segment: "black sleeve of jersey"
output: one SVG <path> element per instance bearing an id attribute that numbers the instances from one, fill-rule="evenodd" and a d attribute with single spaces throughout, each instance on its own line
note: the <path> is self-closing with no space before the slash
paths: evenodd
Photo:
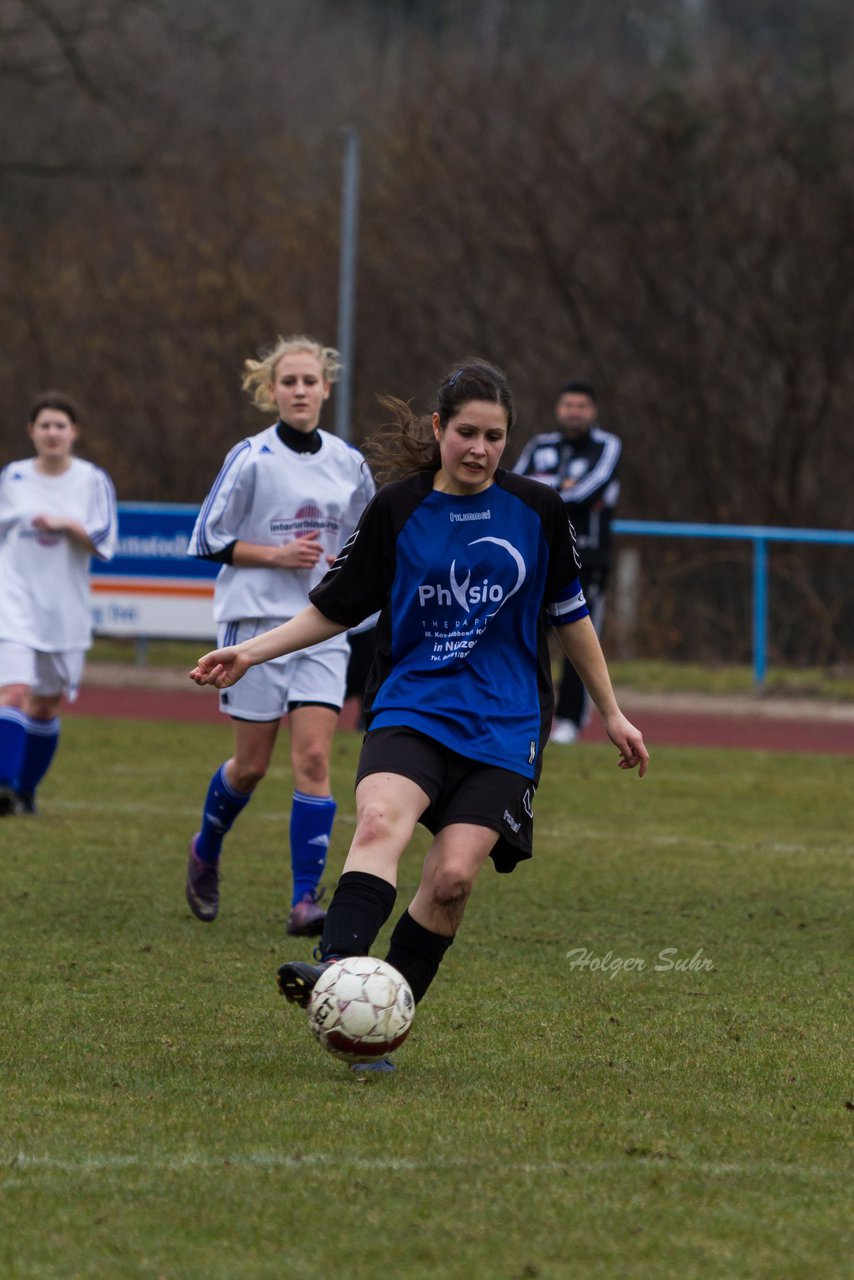
<path id="1" fill-rule="evenodd" d="M 309 592 L 309 599 L 324 616 L 341 625 L 352 627 L 385 606 L 392 586 L 395 566 L 395 536 L 386 489 L 381 489 L 364 509 L 358 525 L 321 582 Z"/>
<path id="2" fill-rule="evenodd" d="M 546 489 L 549 501 L 543 512 L 543 528 L 550 550 L 548 571 L 546 580 L 545 599 L 550 601 L 577 578 L 581 569 L 581 561 L 577 550 L 575 534 L 567 508 L 556 491 L 540 486 Z"/>
<path id="3" fill-rule="evenodd" d="M 539 516 L 549 551 L 549 561 L 545 586 L 545 600 L 549 601 L 558 598 L 561 592 L 577 578 L 581 567 L 581 563 L 576 547 L 575 533 L 569 518 L 568 512 L 557 491 L 536 480 L 503 471 L 497 474 L 498 482 L 533 508 Z"/>
<path id="4" fill-rule="evenodd" d="M 221 563 L 232 564 L 236 539 L 225 547 L 218 551 L 205 554 L 196 554 L 194 558 L 197 558 Z"/>

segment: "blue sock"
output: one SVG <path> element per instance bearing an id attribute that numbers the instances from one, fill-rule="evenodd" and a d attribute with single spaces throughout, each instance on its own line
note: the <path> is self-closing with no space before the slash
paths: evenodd
<path id="1" fill-rule="evenodd" d="M 47 721 L 26 717 L 26 736 L 17 789 L 22 795 L 33 796 L 38 785 L 48 771 L 58 744 L 61 722 L 59 718 L 55 717 Z"/>
<path id="2" fill-rule="evenodd" d="M 223 838 L 231 828 L 236 818 L 249 801 L 253 792 L 239 792 L 230 785 L 225 775 L 224 763 L 214 774 L 210 783 L 203 810 L 201 831 L 196 841 L 196 854 L 203 862 L 215 862 L 220 856 Z"/>
<path id="3" fill-rule="evenodd" d="M 0 707 L 0 785 L 17 790 L 21 766 L 25 748 L 28 719 L 21 711 L 13 707 Z"/>
<path id="4" fill-rule="evenodd" d="M 336 811 L 336 805 L 332 796 L 322 797 L 313 796 L 294 790 L 290 823 L 291 858 L 293 881 L 293 892 L 292 905 L 296 905 L 306 894 L 311 893 L 317 888 L 325 867 L 327 851 Z"/>

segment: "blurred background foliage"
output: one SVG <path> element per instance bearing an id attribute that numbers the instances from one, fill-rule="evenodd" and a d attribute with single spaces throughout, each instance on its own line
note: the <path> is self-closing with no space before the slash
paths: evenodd
<path id="1" fill-rule="evenodd" d="M 521 419 L 511 457 L 529 433 L 550 428 L 555 391 L 570 376 L 590 377 L 599 389 L 603 424 L 624 438 L 623 517 L 851 528 L 854 502 L 850 426 L 854 413 L 854 13 L 849 0 L 428 0 L 108 0 L 0 0 L 0 397 L 0 464 L 27 451 L 23 432 L 29 398 L 52 385 L 80 398 L 87 417 L 82 451 L 109 469 L 122 500 L 199 501 L 231 442 L 265 424 L 239 392 L 241 361 L 278 334 L 306 330 L 335 343 L 342 125 L 359 126 L 363 152 L 353 439 L 380 425 L 377 393 L 400 394 L 425 410 L 448 363 L 476 352 L 505 366 L 516 392 Z M 633 642 L 652 654 L 742 659 L 747 649 L 746 549 L 644 544 L 641 620 Z M 772 658 L 796 662 L 844 662 L 853 620 L 850 553 L 786 548 L 773 552 Z"/>

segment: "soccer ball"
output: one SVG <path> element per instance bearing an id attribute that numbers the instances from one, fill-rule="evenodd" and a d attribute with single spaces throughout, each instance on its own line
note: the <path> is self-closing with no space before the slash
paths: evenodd
<path id="1" fill-rule="evenodd" d="M 321 975 L 312 991 L 308 1007 L 309 1026 L 317 1041 L 335 1057 L 349 1063 L 373 1063 L 397 1049 L 405 1040 L 411 1028 L 415 1006 L 411 989 L 402 975 L 385 961 L 368 956 L 346 958 L 332 963 Z"/>

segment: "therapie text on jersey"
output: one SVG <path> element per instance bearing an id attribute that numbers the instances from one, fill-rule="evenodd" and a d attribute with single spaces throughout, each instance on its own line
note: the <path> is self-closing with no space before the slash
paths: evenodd
<path id="1" fill-rule="evenodd" d="M 540 746 L 547 736 L 553 702 L 545 628 L 548 621 L 560 625 L 587 615 L 571 531 L 561 499 L 545 485 L 499 470 L 487 492 L 460 497 L 434 489 L 432 474 L 422 473 L 385 485 L 366 509 L 358 530 L 321 584 L 310 592 L 310 599 L 325 616 L 348 627 L 379 608 L 375 659 L 365 696 L 368 728 L 406 727 L 421 731 L 466 757 L 511 769 L 533 779 L 538 774 Z"/>

